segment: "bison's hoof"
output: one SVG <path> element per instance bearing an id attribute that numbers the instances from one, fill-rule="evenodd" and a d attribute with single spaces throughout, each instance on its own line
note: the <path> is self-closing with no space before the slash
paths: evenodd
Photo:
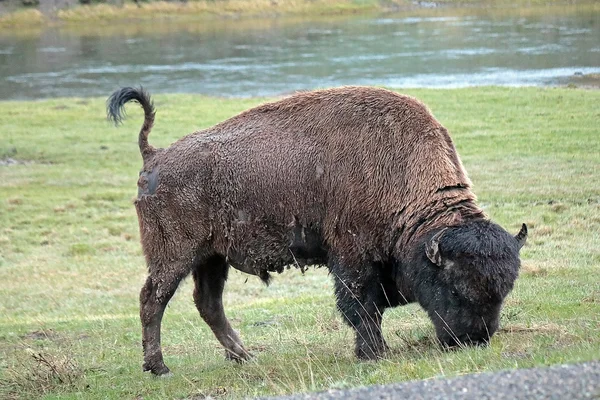
<path id="1" fill-rule="evenodd" d="M 479 338 L 471 339 L 468 335 L 465 337 L 457 338 L 453 338 L 439 339 L 441 345 L 443 349 L 449 351 L 453 351 L 462 349 L 473 346 L 474 347 L 487 347 L 490 343 L 490 338 Z"/>
<path id="2" fill-rule="evenodd" d="M 235 353 L 229 350 L 225 350 L 225 358 L 230 361 L 234 361 L 238 363 L 242 363 L 246 361 L 251 359 L 253 356 L 252 354 L 248 352 L 244 349 L 240 354 Z"/>
<path id="3" fill-rule="evenodd" d="M 162 362 L 158 363 L 151 363 L 145 362 L 143 365 L 143 371 L 145 372 L 149 371 L 154 375 L 156 376 L 167 377 L 171 375 L 169 368 Z"/>
<path id="4" fill-rule="evenodd" d="M 359 347 L 356 348 L 355 353 L 357 358 L 364 361 L 376 361 L 382 358 L 386 352 L 388 350 L 386 346 L 375 347 L 365 346 Z"/>
<path id="5" fill-rule="evenodd" d="M 366 361 L 376 361 L 381 357 L 379 354 L 372 351 L 365 351 L 361 350 L 356 352 L 356 356 L 359 360 Z"/>

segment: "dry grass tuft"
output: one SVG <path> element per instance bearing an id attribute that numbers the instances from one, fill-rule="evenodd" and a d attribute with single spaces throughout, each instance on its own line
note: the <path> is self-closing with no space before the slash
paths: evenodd
<path id="1" fill-rule="evenodd" d="M 586 303 L 592 303 L 596 304 L 600 303 L 600 290 L 599 290 L 592 292 L 590 295 L 585 297 L 582 301 Z"/>
<path id="2" fill-rule="evenodd" d="M 202 391 L 191 395 L 184 400 L 205 400 L 222 398 L 226 397 L 229 392 L 227 388 L 222 386 L 219 386 L 207 391 Z"/>
<path id="3" fill-rule="evenodd" d="M 500 328 L 499 332 L 510 333 L 540 333 L 561 334 L 565 334 L 566 332 L 565 328 L 553 323 L 535 324 L 530 324 L 512 323 Z"/>
<path id="4" fill-rule="evenodd" d="M 263 16 L 311 14 L 331 14 L 369 10 L 375 10 L 381 7 L 378 2 L 372 1 L 357 2 L 348 0 L 338 0 L 334 1 L 318 0 L 307 1 L 299 0 L 280 0 L 276 2 L 271 0 L 227 0 L 218 2 L 206 0 L 184 2 L 173 2 L 159 1 L 141 4 L 138 8 L 135 4 L 125 4 L 121 7 L 103 4 L 76 7 L 58 11 L 57 16 L 61 21 L 71 22 L 98 20 L 151 19 L 185 16 L 229 17 L 250 16 Z"/>
<path id="5" fill-rule="evenodd" d="M 44 16 L 39 10 L 35 9 L 25 9 L 8 14 L 4 16 L 0 17 L 0 27 L 4 28 L 5 27 L 35 27 L 40 25 L 46 22 L 46 18 Z"/>
<path id="6" fill-rule="evenodd" d="M 60 388 L 64 389 L 68 389 L 76 387 L 84 373 L 74 358 L 68 354 L 59 354 L 55 355 L 41 351 L 37 351 L 29 348 L 25 350 L 28 356 L 22 361 L 17 361 L 17 365 L 13 368 L 8 368 L 5 373 L 5 377 L 2 385 L 7 392 L 3 394 L 10 398 L 16 398 L 27 394 L 31 398 L 44 394 L 53 392 Z"/>
<path id="7" fill-rule="evenodd" d="M 548 269 L 547 269 L 536 264 L 535 264 L 528 262 L 523 262 L 523 264 L 521 268 L 522 274 L 535 277 L 542 277 L 547 275 L 548 273 Z"/>
<path id="8" fill-rule="evenodd" d="M 535 228 L 534 230 L 534 234 L 537 236 L 550 236 L 554 232 L 554 228 L 550 226 L 545 225 L 541 225 L 541 226 Z"/>
<path id="9" fill-rule="evenodd" d="M 560 213 L 566 210 L 568 206 L 562 203 L 552 203 L 550 207 L 551 210 L 556 213 Z"/>

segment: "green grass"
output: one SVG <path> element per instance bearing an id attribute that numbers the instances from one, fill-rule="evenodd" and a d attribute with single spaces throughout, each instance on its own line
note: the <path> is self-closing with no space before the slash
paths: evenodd
<path id="1" fill-rule="evenodd" d="M 0 104 L 0 161 L 14 160 L 18 164 L 0 165 L 0 398 L 194 398 L 234 398 L 338 388 L 588 360 L 600 358 L 600 112 L 600 92 L 575 89 L 500 88 L 475 88 L 454 90 L 405 90 L 423 100 L 450 130 L 482 204 L 491 217 L 515 234 L 523 221 L 530 226 L 530 238 L 522 253 L 522 273 L 502 312 L 502 330 L 493 338 L 490 348 L 443 353 L 433 344 L 434 332 L 424 312 L 414 305 L 397 308 L 386 313 L 383 330 L 393 351 L 390 357 L 377 363 L 358 362 L 353 356 L 352 333 L 336 313 L 331 281 L 324 269 L 310 269 L 304 276 L 294 269 L 276 277 L 269 288 L 254 278 L 232 271 L 225 296 L 226 311 L 256 358 L 243 366 L 225 361 L 221 348 L 194 308 L 189 280 L 184 283 L 168 308 L 163 323 L 165 359 L 175 376 L 160 380 L 141 372 L 141 330 L 138 318 L 138 294 L 145 277 L 133 200 L 140 161 L 136 140 L 143 114 L 132 105 L 125 126 L 117 129 L 104 120 L 104 99 L 60 99 L 29 102 L 4 102 Z M 157 121 L 150 143 L 163 147 L 191 131 L 211 125 L 264 100 L 258 99 L 220 99 L 189 95 L 156 95 Z"/>

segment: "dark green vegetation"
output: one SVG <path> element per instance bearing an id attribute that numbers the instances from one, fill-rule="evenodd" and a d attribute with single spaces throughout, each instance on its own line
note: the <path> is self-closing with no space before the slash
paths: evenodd
<path id="1" fill-rule="evenodd" d="M 309 269 L 304 276 L 297 269 L 275 277 L 272 286 L 264 287 L 257 279 L 232 271 L 225 295 L 226 311 L 256 358 L 243 366 L 225 361 L 222 350 L 192 303 L 191 282 L 186 282 L 172 301 L 163 321 L 165 357 L 175 376 L 159 380 L 141 372 L 141 331 L 138 315 L 138 294 L 145 277 L 133 200 L 141 160 L 137 147 L 137 134 L 142 122 L 142 111 L 131 105 L 125 127 L 115 128 L 104 119 L 104 99 L 61 99 L 31 102 L 2 102 L 0 119 L 0 398 L 46 396 L 50 398 L 200 398 L 201 394 L 223 398 L 285 393 L 372 384 L 595 359 L 600 358 L 600 143 L 598 130 L 600 91 L 571 89 L 501 88 L 476 88 L 455 90 L 405 90 L 423 100 L 451 132 L 480 200 L 488 215 L 515 234 L 523 221 L 530 227 L 529 242 L 521 252 L 524 263 L 519 279 L 502 312 L 502 327 L 488 348 L 445 353 L 435 346 L 432 325 L 416 304 L 387 311 L 382 328 L 394 352 L 378 363 L 360 363 L 353 358 L 352 331 L 343 324 L 335 308 L 331 280 L 324 269 Z M 156 146 L 165 146 L 187 133 L 216 123 L 263 100 L 218 99 L 187 95 L 156 95 L 157 122 L 149 141 Z"/>

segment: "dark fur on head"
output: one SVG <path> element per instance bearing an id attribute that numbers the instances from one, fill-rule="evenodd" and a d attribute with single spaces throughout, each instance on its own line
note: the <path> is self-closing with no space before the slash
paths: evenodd
<path id="1" fill-rule="evenodd" d="M 462 344 L 487 342 L 498 328 L 500 308 L 504 299 L 512 289 L 520 267 L 519 251 L 523 243 L 519 241 L 519 237 L 513 237 L 499 226 L 487 220 L 474 220 L 463 224 L 434 231 L 424 237 L 411 256 L 406 272 L 414 283 L 415 297 L 427 312 L 434 323 L 437 335 L 441 342 L 450 347 Z M 427 249 L 431 246 L 435 246 L 435 255 Z"/>

